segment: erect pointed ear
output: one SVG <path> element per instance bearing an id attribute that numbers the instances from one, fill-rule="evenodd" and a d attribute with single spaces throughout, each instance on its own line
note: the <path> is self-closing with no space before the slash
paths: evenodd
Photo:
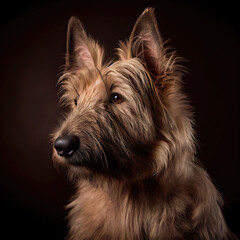
<path id="1" fill-rule="evenodd" d="M 158 28 L 157 22 L 155 17 L 153 8 L 147 8 L 140 16 L 136 22 L 131 34 L 130 38 L 130 42 L 131 52 L 132 57 L 137 57 L 141 59 L 145 63 L 147 68 L 151 74 L 157 76 L 161 70 L 159 63 L 163 53 L 162 48 L 162 40 Z"/>
<path id="2" fill-rule="evenodd" d="M 71 67 L 76 67 L 80 68 L 84 66 L 86 66 L 90 68 L 96 65 L 98 65 L 98 62 L 99 58 L 102 58 L 102 52 L 99 46 L 98 45 L 91 37 L 87 36 L 87 35 L 83 26 L 79 19 L 74 16 L 70 18 L 68 25 L 67 33 L 66 52 L 66 69 L 73 68 Z"/>

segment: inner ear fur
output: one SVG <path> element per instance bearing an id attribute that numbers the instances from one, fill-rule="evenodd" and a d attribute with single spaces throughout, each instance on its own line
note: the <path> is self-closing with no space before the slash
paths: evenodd
<path id="1" fill-rule="evenodd" d="M 147 8 L 140 16 L 137 20 L 133 28 L 129 41 L 129 47 L 128 51 L 131 51 L 130 57 L 139 58 L 145 66 L 147 70 L 152 78 L 157 88 L 160 92 L 162 96 L 169 96 L 171 95 L 180 89 L 180 85 L 182 75 L 186 70 L 182 67 L 180 63 L 183 59 L 175 55 L 175 52 L 168 52 L 164 46 L 163 41 L 159 32 L 158 27 L 157 21 L 155 16 L 153 8 Z"/>
<path id="2" fill-rule="evenodd" d="M 147 8 L 140 16 L 137 20 L 132 31 L 130 38 L 130 43 L 132 56 L 140 58 L 146 65 L 147 68 L 152 75 L 159 75 L 160 71 L 161 71 L 160 60 L 162 56 L 163 52 L 162 45 L 162 40 L 160 34 L 158 30 L 158 25 L 155 16 L 153 8 Z"/>
<path id="3" fill-rule="evenodd" d="M 103 51 L 102 49 L 96 41 L 89 36 L 87 34 L 82 24 L 78 18 L 74 16 L 72 17 L 71 17 L 68 23 L 67 35 L 66 48 L 66 70 L 73 68 L 80 68 L 86 66 L 90 68 L 94 67 L 94 66 L 99 68 L 101 66 L 102 62 L 103 55 Z"/>

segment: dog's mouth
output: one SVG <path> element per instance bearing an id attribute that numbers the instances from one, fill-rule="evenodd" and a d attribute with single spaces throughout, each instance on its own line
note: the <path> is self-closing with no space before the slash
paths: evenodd
<path id="1" fill-rule="evenodd" d="M 81 157 L 81 153 L 79 152 L 74 151 L 76 152 L 72 153 L 70 157 L 65 158 L 68 164 L 69 164 L 76 167 L 86 166 L 88 165 L 86 161 L 83 161 L 85 160 Z"/>
<path id="2" fill-rule="evenodd" d="M 83 167 L 98 171 L 104 171 L 115 170 L 119 169 L 119 165 L 117 159 L 120 156 L 116 156 L 115 152 L 109 148 L 105 148 L 99 144 L 93 145 L 95 144 L 88 144 L 84 137 L 73 135 L 65 135 L 56 138 L 53 144 L 54 158 L 56 162 L 64 165 L 69 165 L 77 167 Z M 111 159 L 111 161 L 108 160 Z"/>
<path id="3" fill-rule="evenodd" d="M 93 168 L 95 167 L 96 163 L 94 165 L 94 162 L 93 157 L 89 156 L 89 154 L 88 153 L 83 151 L 79 148 L 74 149 L 67 149 L 64 153 L 64 150 L 60 149 L 59 149 L 54 146 L 54 150 L 53 148 L 54 153 L 54 157 L 60 164 L 69 165 L 76 167 L 80 167 Z"/>

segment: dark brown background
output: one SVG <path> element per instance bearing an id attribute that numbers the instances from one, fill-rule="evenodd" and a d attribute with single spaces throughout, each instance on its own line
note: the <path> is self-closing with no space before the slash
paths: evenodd
<path id="1" fill-rule="evenodd" d="M 51 146 L 49 142 L 49 135 L 57 124 L 60 110 L 57 104 L 57 91 L 56 84 L 59 67 L 64 63 L 65 41 L 67 22 L 71 15 L 78 15 L 85 27 L 90 34 L 106 47 L 108 58 L 117 44 L 117 40 L 128 37 L 137 18 L 148 5 L 156 8 L 156 14 L 163 38 L 171 40 L 170 45 L 174 47 L 180 55 L 189 60 L 184 64 L 189 70 L 189 74 L 185 78 L 185 88 L 195 108 L 195 112 L 197 137 L 200 143 L 198 155 L 217 187 L 223 194 L 225 204 L 224 213 L 230 227 L 236 234 L 240 235 L 239 224 L 240 207 L 239 142 L 238 100 L 239 62 L 240 51 L 239 40 L 238 8 L 232 0 L 225 3 L 204 1 L 170 1 L 140 1 L 136 3 L 121 2 L 113 3 L 86 1 L 27 2 L 21 1 L 13 3 L 9 2 L 1 6 L 1 26 L 0 51 L 1 55 L 0 100 L 0 195 L 0 201 L 1 235 L 8 235 L 3 239 L 63 239 L 67 231 L 64 207 L 73 191 L 72 186 L 54 170 L 51 158 Z"/>

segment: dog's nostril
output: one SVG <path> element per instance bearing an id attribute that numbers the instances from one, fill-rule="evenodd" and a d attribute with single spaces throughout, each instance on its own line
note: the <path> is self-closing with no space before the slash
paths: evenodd
<path id="1" fill-rule="evenodd" d="M 59 137 L 55 140 L 54 145 L 55 148 L 58 154 L 58 155 L 68 157 L 72 155 L 79 145 L 79 141 L 77 137 L 75 136 L 62 136 L 64 137 Z"/>
<path id="2" fill-rule="evenodd" d="M 65 155 L 64 154 L 64 153 L 63 149 L 59 147 L 55 147 L 57 151 L 57 153 L 61 156 Z"/>

